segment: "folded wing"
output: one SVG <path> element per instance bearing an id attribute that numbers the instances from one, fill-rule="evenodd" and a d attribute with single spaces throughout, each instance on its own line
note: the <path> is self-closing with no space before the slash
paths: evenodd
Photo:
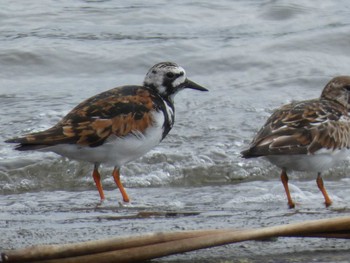
<path id="1" fill-rule="evenodd" d="M 293 154 L 312 154 L 321 148 L 333 149 L 348 147 L 350 146 L 349 133 L 350 133 L 349 120 L 346 110 L 335 102 L 324 100 L 311 100 L 285 105 L 274 112 L 254 138 L 249 149 L 242 152 L 242 156 L 247 158 L 270 155 Z"/>
<path id="2" fill-rule="evenodd" d="M 50 129 L 40 132 L 29 134 L 23 137 L 8 140 L 9 143 L 18 143 L 17 150 L 35 150 L 58 144 L 77 144 L 83 146 L 95 147 L 101 145 L 111 134 L 121 137 L 134 133 L 143 133 L 153 122 L 151 111 L 156 109 L 152 99 L 155 95 L 149 90 L 142 87 L 134 86 L 124 86 L 110 90 L 95 96 L 81 103 L 70 112 L 58 123 Z"/>

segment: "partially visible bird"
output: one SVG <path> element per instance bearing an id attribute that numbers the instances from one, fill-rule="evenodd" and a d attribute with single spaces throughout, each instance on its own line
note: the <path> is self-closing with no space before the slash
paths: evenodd
<path id="1" fill-rule="evenodd" d="M 324 197 L 326 207 L 330 206 L 332 202 L 324 186 L 323 180 L 320 173 L 338 164 L 349 156 L 350 140 L 350 119 L 349 115 L 350 105 L 350 76 L 338 76 L 329 81 L 324 88 L 320 98 L 316 99 L 297 102 L 285 105 L 274 111 L 252 141 L 248 149 L 241 152 L 243 158 L 264 157 L 272 163 L 282 169 L 281 178 L 287 196 L 289 208 L 294 208 L 295 204 L 291 197 L 288 185 L 288 181 L 287 170 L 308 171 L 312 171 L 317 172 L 317 185 Z"/>
<path id="2" fill-rule="evenodd" d="M 8 143 L 17 143 L 16 150 L 23 151 L 31 150 L 50 151 L 72 159 L 86 161 L 95 164 L 92 175 L 102 202 L 105 198 L 101 182 L 101 177 L 98 171 L 100 164 L 114 165 L 113 176 L 125 202 L 129 202 L 129 198 L 120 180 L 120 167 L 125 164 L 142 156 L 162 141 L 174 125 L 174 96 L 180 91 L 186 88 L 202 91 L 208 90 L 188 79 L 183 68 L 172 62 L 163 62 L 152 66 L 146 75 L 142 86 L 134 85 L 121 86 L 98 94 L 82 102 L 69 112 L 64 118 L 51 128 L 44 131 L 29 134 L 22 137 L 7 140 Z"/>

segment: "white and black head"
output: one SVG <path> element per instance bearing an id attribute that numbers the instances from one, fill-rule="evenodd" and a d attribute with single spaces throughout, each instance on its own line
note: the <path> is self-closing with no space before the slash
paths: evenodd
<path id="1" fill-rule="evenodd" d="M 188 88 L 203 91 L 209 91 L 201 86 L 193 82 L 186 77 L 186 73 L 184 69 L 175 63 L 169 62 L 162 62 L 155 65 L 150 69 L 146 75 L 144 82 L 144 86 L 149 87 L 157 91 L 160 95 L 164 97 L 168 97 L 172 99 L 175 94 L 179 91 L 183 89 Z"/>

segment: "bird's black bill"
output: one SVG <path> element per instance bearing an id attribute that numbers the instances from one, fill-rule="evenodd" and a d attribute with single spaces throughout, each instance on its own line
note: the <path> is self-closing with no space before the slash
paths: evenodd
<path id="1" fill-rule="evenodd" d="M 202 91 L 207 91 L 209 90 L 192 81 L 188 79 L 187 78 L 183 85 L 184 88 L 188 88 L 197 90 Z"/>

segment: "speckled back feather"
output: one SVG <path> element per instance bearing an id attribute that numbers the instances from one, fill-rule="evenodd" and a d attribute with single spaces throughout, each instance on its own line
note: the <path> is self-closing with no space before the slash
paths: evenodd
<path id="1" fill-rule="evenodd" d="M 17 138 L 6 141 L 8 142 L 21 144 L 15 149 L 20 150 L 31 150 L 38 149 L 58 144 L 76 144 L 84 146 L 96 147 L 102 144 L 112 133 L 118 137 L 123 137 L 135 131 L 144 132 L 149 125 L 153 122 L 151 111 L 154 110 L 160 111 L 163 104 L 161 99 L 157 93 L 150 89 L 139 86 L 124 86 L 104 92 L 82 102 L 66 115 L 63 119 L 50 129 L 40 132 L 30 134 L 21 138 Z M 163 139 L 170 129 L 170 128 L 164 129 Z M 167 120 L 170 125 L 174 120 Z"/>
<path id="2" fill-rule="evenodd" d="M 349 106 L 349 97 L 350 77 L 337 77 L 330 81 L 325 87 L 320 99 L 297 102 L 285 105 L 275 111 L 266 122 L 254 138 L 250 145 L 250 148 L 242 152 L 242 157 L 247 158 L 272 155 L 311 154 L 323 148 L 332 150 L 346 148 L 350 148 L 350 119 L 348 114 Z"/>

